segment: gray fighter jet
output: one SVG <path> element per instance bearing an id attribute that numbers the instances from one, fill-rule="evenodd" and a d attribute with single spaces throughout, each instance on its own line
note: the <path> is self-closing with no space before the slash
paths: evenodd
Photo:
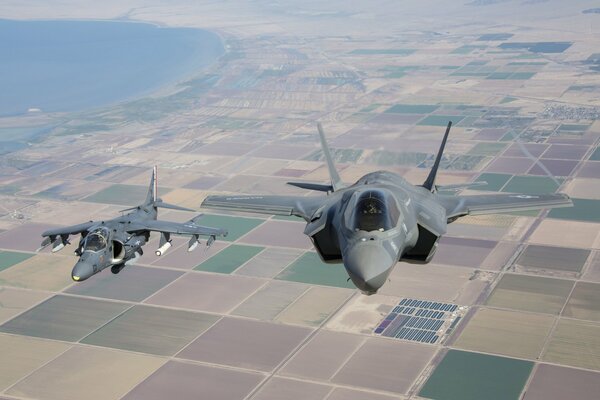
<path id="1" fill-rule="evenodd" d="M 52 252 L 56 252 L 64 248 L 69 243 L 69 235 L 81 234 L 81 238 L 75 252 L 80 257 L 72 271 L 72 280 L 77 281 L 83 281 L 110 266 L 113 274 L 119 273 L 125 266 L 136 262 L 143 255 L 142 246 L 148 242 L 151 232 L 160 232 L 161 236 L 159 246 L 155 253 L 159 256 L 163 255 L 171 246 L 170 234 L 190 236 L 188 251 L 192 251 L 198 246 L 200 236 L 207 236 L 207 246 L 211 245 L 215 240 L 217 236 L 227 236 L 227 230 L 201 226 L 196 223 L 201 215 L 185 223 L 157 221 L 158 207 L 186 211 L 194 211 L 189 209 L 166 203 L 157 198 L 157 171 L 155 166 L 144 204 L 123 211 L 128 213 L 116 218 L 105 221 L 90 221 L 77 225 L 45 231 L 42 235 L 44 239 L 38 251 L 52 244 Z"/>
<path id="2" fill-rule="evenodd" d="M 323 153 L 330 173 L 331 185 L 302 182 L 287 182 L 293 186 L 314 191 L 327 192 L 325 196 L 304 196 L 252 195 L 208 196 L 201 205 L 205 207 L 275 215 L 291 215 L 301 217 L 307 222 L 304 233 L 309 236 L 323 261 L 329 263 L 343 263 L 351 280 L 365 294 L 374 294 L 385 282 L 398 261 L 413 263 L 427 263 L 432 259 L 440 238 L 446 231 L 448 224 L 463 216 L 570 206 L 572 202 L 566 194 L 515 194 L 459 195 L 439 193 L 435 180 L 451 126 L 449 122 L 432 169 L 423 185 L 412 185 L 395 173 L 383 171 L 369 173 L 350 186 L 343 184 L 335 168 L 321 125 L 318 126 Z M 455 190 L 485 183 L 476 182 L 472 184 L 447 186 L 442 188 Z"/>

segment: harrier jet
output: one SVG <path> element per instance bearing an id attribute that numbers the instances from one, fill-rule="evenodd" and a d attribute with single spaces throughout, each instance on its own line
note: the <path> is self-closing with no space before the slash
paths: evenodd
<path id="1" fill-rule="evenodd" d="M 395 173 L 384 171 L 373 172 L 362 177 L 354 184 L 347 186 L 343 184 L 335 167 L 321 125 L 317 124 L 323 152 L 332 182 L 327 185 L 304 182 L 288 182 L 292 186 L 327 193 L 320 196 L 241 195 L 219 196 L 209 196 L 202 202 L 203 207 L 276 215 L 291 215 L 303 218 L 307 222 L 304 232 L 310 238 L 323 261 L 329 263 L 342 263 L 356 287 L 368 295 L 376 293 L 385 282 L 398 261 L 413 263 L 428 263 L 435 253 L 440 237 L 445 234 L 448 224 L 463 216 L 570 206 L 572 202 L 566 194 L 501 194 L 479 195 L 450 195 L 438 193 L 436 177 L 451 126 L 451 121 L 447 127 L 440 147 L 429 175 L 422 185 L 413 185 Z M 444 189 L 458 189 L 483 183 L 477 182 L 472 184 L 444 186 Z"/>
<path id="2" fill-rule="evenodd" d="M 81 238 L 75 252 L 80 257 L 72 271 L 72 280 L 77 281 L 83 281 L 110 266 L 113 274 L 119 273 L 126 265 L 134 263 L 140 258 L 143 253 L 142 248 L 149 240 L 151 232 L 160 232 L 161 236 L 159 246 L 155 253 L 159 256 L 163 255 L 171 246 L 170 234 L 190 236 L 188 251 L 193 251 L 198 245 L 200 236 L 207 236 L 207 246 L 211 245 L 215 240 L 217 236 L 226 236 L 228 231 L 221 229 L 201 226 L 196 223 L 200 216 L 185 223 L 170 222 L 157 220 L 158 207 L 186 211 L 194 211 L 189 209 L 166 203 L 157 198 L 157 171 L 155 166 L 144 204 L 123 211 L 128 213 L 114 219 L 103 221 L 90 221 L 77 225 L 48 230 L 41 234 L 45 238 L 38 251 L 52 244 L 52 252 L 56 252 L 64 248 L 69 243 L 69 235 L 81 234 Z"/>

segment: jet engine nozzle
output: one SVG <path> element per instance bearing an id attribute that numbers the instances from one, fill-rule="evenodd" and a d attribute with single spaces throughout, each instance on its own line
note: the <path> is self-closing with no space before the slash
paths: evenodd
<path id="1" fill-rule="evenodd" d="M 162 256 L 172 245 L 171 241 L 167 241 L 155 251 L 156 256 Z"/>

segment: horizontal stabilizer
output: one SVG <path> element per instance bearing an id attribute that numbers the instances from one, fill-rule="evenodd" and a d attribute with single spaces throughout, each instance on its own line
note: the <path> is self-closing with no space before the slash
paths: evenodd
<path id="1" fill-rule="evenodd" d="M 183 211 L 188 211 L 192 212 L 195 211 L 195 210 L 179 206 L 164 202 L 160 199 L 152 203 L 153 207 L 158 208 L 164 208 Z M 142 208 L 142 206 L 134 206 L 136 207 L 132 207 L 120 210 L 120 212 L 127 212 Z"/>
<path id="2" fill-rule="evenodd" d="M 204 215 L 205 214 L 201 213 L 199 214 L 193 218 L 188 221 L 191 223 L 198 224 Z"/>
<path id="3" fill-rule="evenodd" d="M 489 184 L 485 181 L 478 181 L 476 182 L 466 183 L 460 184 L 440 185 L 436 185 L 437 190 L 457 190 L 476 187 L 485 186 Z"/>
<path id="4" fill-rule="evenodd" d="M 334 189 L 332 185 L 326 185 L 314 183 L 302 182 L 287 182 L 288 185 L 294 186 L 303 189 L 318 191 L 323 192 L 333 192 Z"/>
<path id="5" fill-rule="evenodd" d="M 159 208 L 164 208 L 176 210 L 185 211 L 195 211 L 195 210 L 175 205 L 164 202 L 160 199 L 154 202 L 154 207 Z"/>

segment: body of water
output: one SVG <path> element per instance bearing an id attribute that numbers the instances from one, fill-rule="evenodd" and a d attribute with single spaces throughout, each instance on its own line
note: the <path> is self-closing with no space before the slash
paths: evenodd
<path id="1" fill-rule="evenodd" d="M 191 76 L 212 63 L 225 51 L 218 35 L 203 30 L 184 28 L 163 28 L 151 24 L 107 21 L 24 21 L 0 20 L 0 116 L 23 114 L 30 109 L 39 109 L 44 112 L 60 112 L 77 111 L 138 97 Z"/>

